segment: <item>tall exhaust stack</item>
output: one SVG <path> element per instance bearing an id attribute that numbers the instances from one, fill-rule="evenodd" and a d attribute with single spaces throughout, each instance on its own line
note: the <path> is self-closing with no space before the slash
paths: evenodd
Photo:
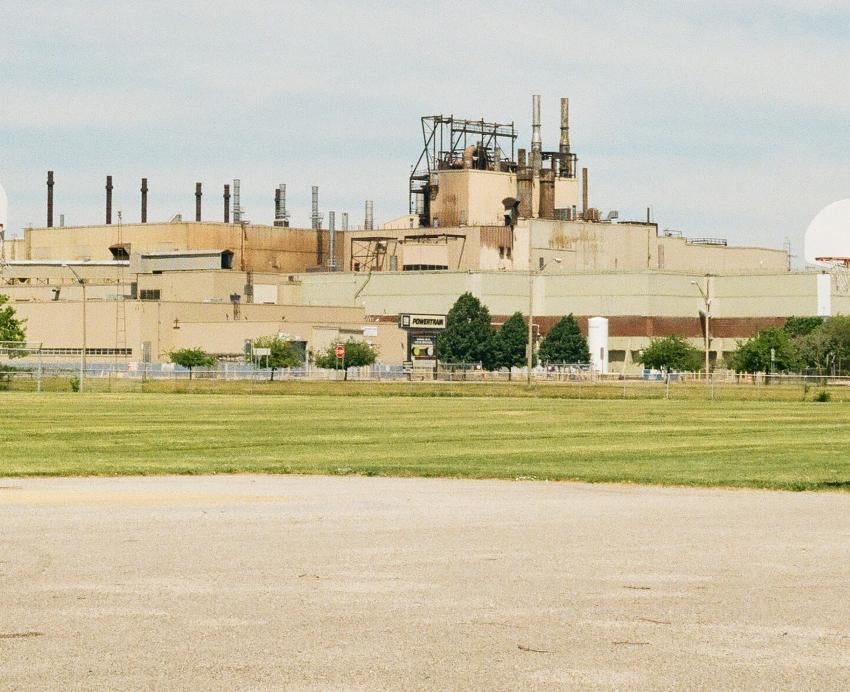
<path id="1" fill-rule="evenodd" d="M 233 191 L 232 210 L 233 222 L 237 223 L 241 222 L 240 190 L 240 179 L 233 179 Z"/>
<path id="2" fill-rule="evenodd" d="M 365 203 L 365 209 L 364 230 L 373 230 L 374 225 L 373 208 L 373 201 L 367 200 Z"/>
<path id="3" fill-rule="evenodd" d="M 328 229 L 329 233 L 328 252 L 328 268 L 332 271 L 336 269 L 335 246 L 335 211 L 329 211 L 328 218 Z"/>
<path id="4" fill-rule="evenodd" d="M 582 218 L 586 221 L 588 218 L 588 211 L 589 207 L 588 200 L 588 168 L 584 167 L 582 170 Z"/>
<path id="5" fill-rule="evenodd" d="M 106 220 L 106 224 L 109 225 L 112 223 L 112 193 L 113 191 L 112 176 L 108 175 L 106 178 L 106 215 L 105 213 Z"/>
<path id="6" fill-rule="evenodd" d="M 195 221 L 200 223 L 202 214 L 202 182 L 196 182 L 195 191 Z"/>
<path id="7" fill-rule="evenodd" d="M 54 173 L 52 170 L 47 173 L 47 228 L 53 227 L 54 197 L 53 198 L 54 178 Z"/>
<path id="8" fill-rule="evenodd" d="M 318 202 L 318 186 L 312 186 L 312 199 L 311 228 L 317 231 L 321 227 Z"/>
<path id="9" fill-rule="evenodd" d="M 148 178 L 142 178 L 140 192 L 141 190 L 141 223 L 147 223 L 147 204 L 148 200 L 147 198 L 149 189 L 148 186 Z"/>
<path id="10" fill-rule="evenodd" d="M 224 223 L 230 223 L 230 200 L 231 198 L 230 187 L 229 183 L 224 185 L 223 200 L 223 217 Z"/>
<path id="11" fill-rule="evenodd" d="M 349 229 L 348 213 L 343 211 L 341 218 L 341 231 L 348 231 Z"/>
<path id="12" fill-rule="evenodd" d="M 281 191 L 279 187 L 275 189 L 275 205 L 274 226 L 280 226 L 280 215 L 281 195 Z"/>
<path id="13" fill-rule="evenodd" d="M 560 177 L 572 178 L 572 161 L 570 149 L 569 126 L 569 99 L 564 96 L 561 100 L 561 112 L 560 135 L 559 149 L 560 157 L 560 169 L 559 173 Z"/>
<path id="14" fill-rule="evenodd" d="M 542 165 L 542 147 L 541 130 L 540 95 L 533 95 L 532 133 L 531 146 L 531 164 L 534 175 L 538 175 Z"/>
<path id="15" fill-rule="evenodd" d="M 275 217 L 274 226 L 279 227 L 288 227 L 288 215 L 286 209 L 286 184 L 280 184 L 275 192 Z"/>

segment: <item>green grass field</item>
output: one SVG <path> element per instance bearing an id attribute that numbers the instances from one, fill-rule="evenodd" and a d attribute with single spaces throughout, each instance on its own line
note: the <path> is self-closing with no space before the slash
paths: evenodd
<path id="1" fill-rule="evenodd" d="M 367 396 L 364 389 L 359 396 L 309 395 L 248 395 L 0 393 L 0 476 L 61 475 L 182 474 L 250 472 L 345 474 L 558 480 L 797 489 L 850 489 L 850 410 L 845 403 L 653 400 L 584 400 L 510 396 L 486 397 L 439 396 L 397 396 L 388 391 L 379 396 Z"/>

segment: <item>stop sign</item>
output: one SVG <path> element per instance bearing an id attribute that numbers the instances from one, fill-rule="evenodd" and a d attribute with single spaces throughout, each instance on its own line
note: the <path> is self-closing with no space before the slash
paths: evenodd
<path id="1" fill-rule="evenodd" d="M 343 345 L 337 345 L 336 348 L 335 352 L 337 360 L 338 359 L 344 359 L 345 349 Z"/>

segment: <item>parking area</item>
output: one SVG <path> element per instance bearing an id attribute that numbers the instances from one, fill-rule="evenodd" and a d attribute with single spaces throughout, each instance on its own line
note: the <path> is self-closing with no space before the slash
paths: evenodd
<path id="1" fill-rule="evenodd" d="M 797 493 L 526 482 L 303 476 L 222 475 L 197 477 L 0 479 L 0 686 L 13 689 L 122 688 L 222 689 L 276 688 L 317 689 L 787 688 L 847 689 L 850 685 L 850 493 Z"/>

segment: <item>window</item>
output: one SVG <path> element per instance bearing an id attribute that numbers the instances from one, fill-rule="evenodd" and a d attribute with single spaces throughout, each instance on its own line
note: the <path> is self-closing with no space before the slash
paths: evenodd
<path id="1" fill-rule="evenodd" d="M 141 289 L 139 292 L 139 296 L 141 300 L 157 301 L 161 299 L 161 293 L 160 289 Z"/>

